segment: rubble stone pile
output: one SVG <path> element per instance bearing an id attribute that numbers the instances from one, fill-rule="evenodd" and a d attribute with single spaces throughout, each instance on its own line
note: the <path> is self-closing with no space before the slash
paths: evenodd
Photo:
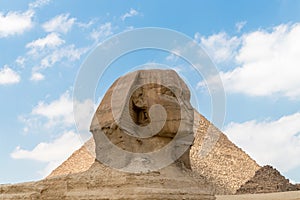
<path id="1" fill-rule="evenodd" d="M 280 172 L 271 166 L 268 165 L 261 168 L 255 173 L 254 177 L 247 181 L 241 188 L 237 190 L 237 194 L 247 194 L 252 193 L 250 194 L 259 193 L 265 193 L 282 192 L 299 190 L 299 188 L 295 185 L 291 184 L 288 179 L 281 175 Z"/>

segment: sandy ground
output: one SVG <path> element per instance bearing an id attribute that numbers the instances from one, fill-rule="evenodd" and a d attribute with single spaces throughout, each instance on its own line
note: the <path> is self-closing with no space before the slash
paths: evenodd
<path id="1" fill-rule="evenodd" d="M 285 192 L 277 193 L 259 194 L 254 194 L 236 195 L 228 195 L 216 196 L 217 198 L 217 200 L 300 200 L 300 191 L 297 191 L 293 192 Z"/>

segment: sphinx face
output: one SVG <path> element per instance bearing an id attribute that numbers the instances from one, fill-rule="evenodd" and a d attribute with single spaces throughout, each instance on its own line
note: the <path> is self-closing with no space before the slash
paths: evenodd
<path id="1" fill-rule="evenodd" d="M 178 131 L 179 126 L 181 118 L 181 110 L 178 99 L 174 93 L 168 88 L 164 86 L 159 84 L 155 84 L 151 83 L 152 84 L 147 84 L 135 90 L 132 95 L 130 99 L 129 111 L 132 119 L 138 126 L 146 126 L 150 123 L 156 123 L 156 115 L 159 115 L 161 113 L 154 113 L 154 117 L 150 118 L 149 111 L 152 106 L 157 104 L 161 105 L 165 109 L 167 116 L 165 123 L 163 127 L 157 134 L 158 136 L 165 137 L 173 138 Z"/>
<path id="2" fill-rule="evenodd" d="M 189 150 L 193 140 L 193 120 L 194 112 L 190 102 L 190 94 L 188 88 L 180 77 L 173 70 L 142 70 L 131 73 L 120 78 L 109 88 L 98 108 L 92 122 L 91 129 L 95 140 L 96 148 L 96 156 L 99 161 L 106 161 L 115 162 L 123 167 L 129 166 L 132 161 L 139 153 L 149 158 L 151 164 L 150 168 L 165 162 L 170 163 L 177 160 L 181 160 L 186 166 L 189 166 Z"/>

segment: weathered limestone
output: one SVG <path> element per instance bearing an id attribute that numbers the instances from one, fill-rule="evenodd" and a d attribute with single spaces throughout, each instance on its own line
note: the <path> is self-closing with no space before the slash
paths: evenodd
<path id="1" fill-rule="evenodd" d="M 195 140 L 190 152 L 190 157 L 191 161 L 192 169 L 199 174 L 207 178 L 210 182 L 214 184 L 216 188 L 216 194 L 234 194 L 239 187 L 242 185 L 254 176 L 255 173 L 260 167 L 254 160 L 241 149 L 234 144 L 219 130 L 204 117 L 195 111 L 194 132 L 195 136 Z M 206 137 L 209 137 L 209 135 L 218 135 L 218 140 L 210 152 L 205 156 L 201 156 L 201 151 L 203 147 L 203 143 Z M 213 134 L 208 134 L 209 131 L 213 131 Z"/>
<path id="2" fill-rule="evenodd" d="M 263 167 L 256 171 L 255 175 L 237 190 L 237 194 L 247 194 L 264 193 L 283 192 L 300 190 L 297 186 L 290 183 L 288 179 L 281 175 L 279 171 L 272 167 L 267 165 Z"/>
<path id="3" fill-rule="evenodd" d="M 41 199 L 45 200 L 62 199 L 69 200 L 80 199 L 84 200 L 117 199 L 126 199 L 131 200 L 140 199 L 144 200 L 169 199 L 181 200 L 182 199 L 214 200 L 215 198 L 210 192 L 210 187 L 203 177 L 196 176 L 189 170 L 185 170 L 173 164 L 159 171 L 155 172 L 136 174 L 123 172 L 111 169 L 96 161 L 87 171 L 76 174 L 67 175 L 54 177 L 40 181 L 13 185 L 0 185 L 0 199 L 9 199 L 13 200 L 24 199 L 36 200 Z"/>
<path id="4" fill-rule="evenodd" d="M 145 171 L 162 168 L 178 160 L 184 163 L 186 167 L 190 167 L 189 154 L 189 150 L 193 140 L 193 109 L 190 103 L 190 93 L 188 88 L 174 70 L 140 70 L 126 75 L 120 78 L 109 88 L 97 110 L 92 121 L 91 128 L 96 145 L 96 157 L 100 162 L 118 169 L 131 172 L 136 171 Z M 166 165 L 162 165 L 165 161 Z"/>

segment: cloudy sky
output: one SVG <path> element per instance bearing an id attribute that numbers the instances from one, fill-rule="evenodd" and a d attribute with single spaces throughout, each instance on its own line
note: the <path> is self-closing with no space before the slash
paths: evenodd
<path id="1" fill-rule="evenodd" d="M 226 114 L 224 126 L 220 127 L 234 143 L 241 147 L 261 165 L 270 164 L 274 166 L 292 181 L 300 182 L 300 16 L 300 2 L 295 0 L 257 1 L 232 1 L 230 5 L 226 0 L 212 1 L 112 1 L 92 0 L 88 1 L 28 0 L 15 0 L 11 1 L 0 1 L 0 73 L 0 183 L 13 183 L 40 179 L 46 176 L 75 150 L 79 148 L 85 139 L 79 135 L 86 132 L 93 112 L 93 107 L 97 105 L 109 85 L 119 76 L 131 70 L 136 66 L 152 62 L 162 63 L 176 70 L 186 80 L 190 80 L 189 86 L 198 102 L 193 104 L 205 116 L 209 119 L 211 114 L 210 96 L 201 78 L 195 78 L 190 67 L 183 61 L 168 53 L 151 50 L 146 50 L 130 54 L 116 61 L 106 73 L 97 88 L 95 98 L 87 100 L 78 104 L 82 119 L 76 129 L 74 121 L 72 96 L 78 70 L 89 54 L 98 44 L 117 33 L 143 27 L 160 27 L 176 30 L 195 40 L 208 54 L 220 72 L 226 94 Z"/>

